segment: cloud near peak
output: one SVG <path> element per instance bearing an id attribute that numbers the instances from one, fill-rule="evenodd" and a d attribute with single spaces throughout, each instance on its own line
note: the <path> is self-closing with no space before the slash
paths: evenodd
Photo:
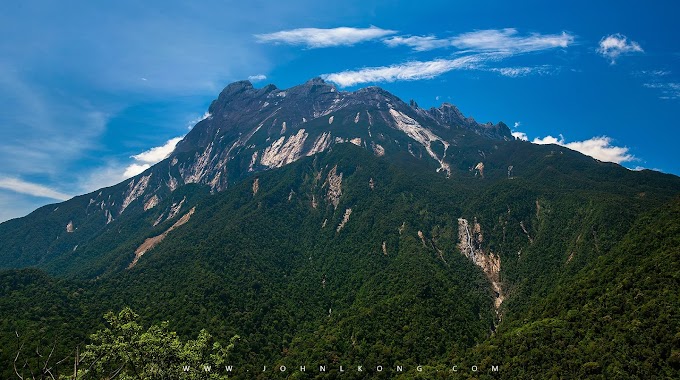
<path id="1" fill-rule="evenodd" d="M 381 82 L 393 82 L 399 80 L 409 80 L 430 79 L 452 70 L 469 69 L 475 67 L 477 63 L 482 60 L 480 56 L 474 55 L 451 59 L 440 59 L 429 61 L 413 61 L 389 66 L 364 68 L 356 70 L 351 70 L 335 73 L 320 76 L 325 80 L 335 83 L 341 87 L 346 87 L 364 83 Z"/>
<path id="2" fill-rule="evenodd" d="M 630 154 L 628 147 L 620 147 L 612 145 L 612 138 L 605 136 L 601 136 L 582 141 L 566 142 L 562 134 L 557 138 L 549 135 L 543 138 L 535 138 L 532 142 L 535 144 L 554 144 L 563 146 L 594 158 L 601 161 L 619 163 L 628 162 L 636 160 L 634 156 Z M 525 138 L 527 135 L 523 134 Z"/>
<path id="3" fill-rule="evenodd" d="M 136 161 L 126 167 L 123 175 L 126 179 L 141 173 L 152 165 L 161 161 L 169 156 L 172 152 L 177 144 L 184 137 L 177 137 L 167 141 L 164 145 L 152 148 L 136 155 L 130 156 Z"/>
<path id="4" fill-rule="evenodd" d="M 319 48 L 341 46 L 350 46 L 362 42 L 380 38 L 397 33 L 393 30 L 388 30 L 372 26 L 368 28 L 362 28 L 342 27 L 325 29 L 317 28 L 301 28 L 264 34 L 256 34 L 255 37 L 258 42 L 265 43 L 280 43 L 292 45 L 302 45 L 308 48 Z"/>

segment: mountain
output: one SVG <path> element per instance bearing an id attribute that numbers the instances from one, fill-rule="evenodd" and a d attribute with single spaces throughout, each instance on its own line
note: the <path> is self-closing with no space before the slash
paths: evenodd
<path id="1" fill-rule="evenodd" d="M 193 336 L 203 327 L 225 342 L 235 335 L 241 336 L 233 351 L 233 364 L 244 369 L 330 365 L 332 371 L 318 377 L 339 377 L 338 366 L 371 368 L 370 377 L 431 378 L 455 365 L 468 366 L 462 377 L 493 376 L 493 366 L 514 377 L 675 377 L 680 361 L 679 323 L 675 306 L 678 263 L 674 258 L 679 220 L 677 213 L 680 177 L 649 171 L 636 172 L 554 145 L 541 146 L 513 139 L 506 124 L 480 124 L 449 104 L 427 110 L 376 87 L 345 93 L 317 78 L 283 91 L 272 85 L 257 89 L 246 81 L 229 84 L 209 107 L 209 117 L 198 123 L 165 160 L 120 184 L 39 209 L 25 217 L 0 224 L 0 335 L 2 360 L 11 364 L 20 340 L 34 346 L 56 340 L 59 354 L 66 355 L 100 327 L 103 313 L 129 306 L 153 323 L 167 320 L 181 336 Z M 555 337 L 559 348 L 545 349 Z M 407 369 L 404 374 L 394 372 L 398 364 Z M 363 378 L 355 370 L 346 377 Z M 484 373 L 470 372 L 474 364 Z M 654 332 L 643 339 L 640 331 Z M 391 370 L 377 373 L 378 365 Z"/>
<path id="2" fill-rule="evenodd" d="M 350 143 L 372 151 L 377 157 L 407 152 L 413 156 L 429 161 L 448 176 L 455 172 L 469 172 L 478 162 L 482 162 L 480 175 L 484 173 L 483 160 L 484 151 L 471 149 L 486 137 L 506 141 L 513 139 L 506 124 L 480 124 L 464 116 L 454 106 L 445 103 L 438 109 L 422 110 L 414 104 L 408 105 L 379 87 L 371 87 L 354 92 L 340 92 L 333 86 L 317 78 L 287 90 L 279 90 L 272 84 L 256 90 L 249 81 L 235 82 L 226 87 L 209 108 L 209 117 L 197 124 L 178 145 L 170 156 L 145 172 L 118 185 L 75 198 L 60 205 L 43 207 L 26 218 L 11 221 L 0 226 L 0 234 L 17 239 L 16 243 L 4 245 L 0 252 L 5 261 L 0 267 L 40 266 L 49 269 L 64 266 L 61 262 L 69 252 L 84 248 L 86 243 L 106 231 L 108 225 L 118 219 L 133 220 L 154 208 L 154 225 L 177 218 L 182 210 L 188 210 L 195 192 L 175 191 L 187 184 L 205 185 L 212 192 L 220 192 L 251 174 L 285 165 L 327 150 L 340 143 Z M 468 160 L 456 160 L 458 167 L 451 167 L 450 157 L 454 155 Z M 28 245 L 22 241 L 27 236 L 39 236 L 28 240 Z"/>

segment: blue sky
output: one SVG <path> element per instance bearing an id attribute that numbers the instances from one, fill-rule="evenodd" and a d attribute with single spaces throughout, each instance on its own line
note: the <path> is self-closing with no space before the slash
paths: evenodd
<path id="1" fill-rule="evenodd" d="M 450 102 L 480 122 L 505 121 L 519 137 L 538 143 L 559 143 L 606 161 L 618 162 L 629 168 L 649 168 L 680 175 L 680 156 L 677 152 L 680 88 L 680 29 L 676 19 L 680 6 L 674 1 L 635 2 L 631 1 L 514 2 L 500 1 L 455 2 L 451 1 L 201 1 L 122 1 L 105 7 L 90 1 L 3 1 L 0 8 L 0 148 L 0 221 L 24 215 L 38 207 L 119 182 L 163 158 L 196 121 L 203 117 L 211 100 L 230 82 L 250 78 L 257 88 L 271 82 L 284 89 L 320 75 L 344 91 L 377 84 L 407 101 L 414 98 L 422 108 Z"/>

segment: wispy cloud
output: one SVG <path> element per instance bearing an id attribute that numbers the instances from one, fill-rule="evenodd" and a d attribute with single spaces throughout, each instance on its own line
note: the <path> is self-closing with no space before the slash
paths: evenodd
<path id="1" fill-rule="evenodd" d="M 603 37 L 600 41 L 597 52 L 606 58 L 610 60 L 610 64 L 614 65 L 619 56 L 632 53 L 640 53 L 644 52 L 640 45 L 637 42 L 630 40 L 630 42 L 626 36 L 617 33 Z"/>
<path id="2" fill-rule="evenodd" d="M 534 74 L 541 75 L 547 75 L 553 73 L 557 70 L 547 65 L 541 65 L 543 66 L 525 67 L 513 67 L 491 68 L 487 70 L 498 73 L 504 76 L 513 78 L 526 76 Z"/>
<path id="3" fill-rule="evenodd" d="M 534 33 L 527 36 L 520 36 L 515 28 L 506 28 L 504 29 L 495 29 L 475 31 L 462 34 L 452 38 L 451 42 L 454 47 L 461 49 L 476 51 L 497 52 L 502 52 L 510 54 L 524 53 L 556 48 L 566 48 L 574 42 L 574 36 L 566 32 L 559 34 L 542 34 Z"/>
<path id="4" fill-rule="evenodd" d="M 440 38 L 433 36 L 396 36 L 382 40 L 386 45 L 393 47 L 402 45 L 410 47 L 416 51 L 426 51 L 441 48 L 452 47 L 466 51 L 481 52 L 490 52 L 510 54 L 516 54 L 558 48 L 566 48 L 574 42 L 575 37 L 565 31 L 560 34 L 541 34 L 535 33 L 522 36 L 515 28 L 506 28 L 504 29 L 491 29 L 469 32 L 446 38 Z"/>
<path id="5" fill-rule="evenodd" d="M 424 51 L 447 47 L 452 47 L 462 50 L 458 52 L 459 57 L 454 59 L 439 59 L 428 61 L 413 61 L 395 65 L 364 68 L 322 75 L 323 78 L 344 87 L 365 83 L 390 82 L 405 80 L 431 79 L 453 70 L 474 69 L 495 72 L 508 77 L 518 77 L 533 74 L 548 74 L 556 70 L 549 66 L 489 68 L 484 64 L 505 59 L 518 54 L 556 48 L 565 48 L 574 42 L 574 36 L 567 33 L 542 35 L 542 34 L 519 35 L 516 29 L 509 28 L 469 32 L 448 38 L 438 38 L 434 36 L 395 36 L 382 40 L 386 45 L 392 47 L 403 45 L 411 47 L 414 51 Z"/>
<path id="6" fill-rule="evenodd" d="M 444 48 L 452 46 L 451 41 L 447 39 L 441 39 L 434 36 L 395 36 L 382 40 L 388 47 L 407 46 L 416 51 L 427 51 L 440 48 Z"/>
<path id="7" fill-rule="evenodd" d="M 81 158 L 98 144 L 97 140 L 105 131 L 109 114 L 96 110 L 89 101 L 75 96 L 63 97 L 53 89 L 31 83 L 19 71 L 0 64 L 0 150 L 0 160 L 3 164 L 3 170 L 12 170 L 8 174 L 21 177 L 27 174 L 47 176 L 58 176 L 63 168 L 71 162 Z"/>
<path id="8" fill-rule="evenodd" d="M 414 61 L 390 66 L 365 68 L 357 70 L 352 70 L 329 74 L 322 75 L 323 79 L 337 84 L 342 87 L 346 87 L 364 83 L 383 82 L 392 82 L 400 80 L 409 80 L 430 79 L 453 70 L 469 69 L 475 67 L 478 62 L 482 61 L 482 57 L 477 55 L 473 55 L 452 59 L 440 59 L 429 61 Z"/>
<path id="9" fill-rule="evenodd" d="M 341 46 L 350 46 L 362 42 L 381 38 L 396 33 L 394 30 L 388 30 L 372 26 L 368 28 L 341 27 L 328 29 L 314 28 L 302 28 L 282 31 L 264 34 L 256 34 L 255 37 L 258 42 L 265 43 L 273 42 L 294 45 L 302 45 L 311 48 L 319 48 Z"/>
<path id="10" fill-rule="evenodd" d="M 562 134 L 557 138 L 549 135 L 543 138 L 535 138 L 532 142 L 535 144 L 555 144 L 566 147 L 592 157 L 601 161 L 618 163 L 629 162 L 637 159 L 629 153 L 629 148 L 616 146 L 612 145 L 612 139 L 606 136 L 594 137 L 590 139 L 582 141 L 566 142 Z"/>
<path id="11" fill-rule="evenodd" d="M 658 98 L 666 100 L 680 99 L 680 83 L 672 82 L 655 82 L 651 83 L 646 83 L 642 85 L 648 88 L 660 90 L 661 94 Z"/>
<path id="12" fill-rule="evenodd" d="M 647 70 L 633 71 L 632 74 L 636 76 L 651 77 L 662 77 L 670 75 L 672 72 L 669 70 L 663 70 L 659 69 L 657 70 Z"/>
<path id="13" fill-rule="evenodd" d="M 72 196 L 53 189 L 49 187 L 42 185 L 25 181 L 17 178 L 9 177 L 0 177 L 0 189 L 10 190 L 14 192 L 33 196 L 53 199 L 62 201 L 70 199 Z"/>

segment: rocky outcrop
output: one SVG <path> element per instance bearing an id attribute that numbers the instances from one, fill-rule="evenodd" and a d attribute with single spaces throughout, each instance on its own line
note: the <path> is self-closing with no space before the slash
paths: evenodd
<path id="1" fill-rule="evenodd" d="M 500 307 L 504 299 L 504 295 L 502 289 L 500 279 L 501 262 L 500 257 L 491 252 L 487 252 L 482 248 L 483 238 L 481 226 L 475 219 L 471 226 L 467 219 L 458 218 L 458 236 L 459 242 L 458 247 L 461 253 L 469 258 L 473 263 L 481 268 L 486 276 L 489 280 L 495 296 L 494 304 L 497 310 Z"/>
<path id="2" fill-rule="evenodd" d="M 482 178 L 484 178 L 484 166 L 483 162 L 479 162 L 474 168 L 475 176 L 479 175 Z"/>
<path id="3" fill-rule="evenodd" d="M 397 129 L 401 130 L 407 135 L 424 146 L 428 154 L 434 159 L 439 162 L 440 166 L 436 171 L 445 171 L 449 177 L 451 173 L 450 165 L 443 160 L 446 158 L 446 152 L 449 147 L 449 143 L 438 136 L 428 129 L 422 127 L 417 121 L 401 112 L 394 109 L 390 108 L 389 112 L 393 118 Z M 434 151 L 432 145 L 435 142 L 440 142 L 444 147 L 444 152 L 441 157 L 436 153 Z"/>
<path id="4" fill-rule="evenodd" d="M 285 136 L 281 137 L 265 149 L 263 153 L 260 162 L 261 164 L 270 168 L 280 167 L 295 161 L 302 156 L 302 150 L 305 141 L 308 135 L 304 129 L 300 129 L 295 135 L 291 136 L 286 140 Z"/>
<path id="5" fill-rule="evenodd" d="M 342 173 L 337 174 L 337 164 L 330 171 L 324 184 L 328 188 L 326 197 L 329 203 L 333 204 L 334 208 L 338 209 L 337 208 L 340 198 L 342 194 Z"/>
<path id="6" fill-rule="evenodd" d="M 134 201 L 138 198 L 143 195 L 148 185 L 152 175 L 150 172 L 148 175 L 142 176 L 138 179 L 134 179 L 129 182 L 128 189 L 125 194 L 121 207 L 119 214 L 122 214 L 127 207 Z"/>
<path id="7" fill-rule="evenodd" d="M 371 145 L 373 152 L 377 157 L 381 157 L 385 155 L 385 150 L 381 145 L 374 142 L 372 142 Z"/>
<path id="8" fill-rule="evenodd" d="M 352 212 L 352 210 L 351 208 L 347 208 L 341 222 L 338 226 L 336 230 L 336 232 L 340 232 L 344 227 L 349 220 Z"/>
<path id="9" fill-rule="evenodd" d="M 144 205 L 144 211 L 147 211 L 155 207 L 159 202 L 159 197 L 155 194 L 147 200 Z"/>
<path id="10" fill-rule="evenodd" d="M 195 211 L 195 206 L 184 215 L 178 220 L 169 228 L 161 234 L 147 239 L 135 250 L 135 256 L 132 262 L 128 265 L 127 269 L 133 268 L 144 254 L 162 242 L 169 233 L 179 227 L 187 223 Z"/>

